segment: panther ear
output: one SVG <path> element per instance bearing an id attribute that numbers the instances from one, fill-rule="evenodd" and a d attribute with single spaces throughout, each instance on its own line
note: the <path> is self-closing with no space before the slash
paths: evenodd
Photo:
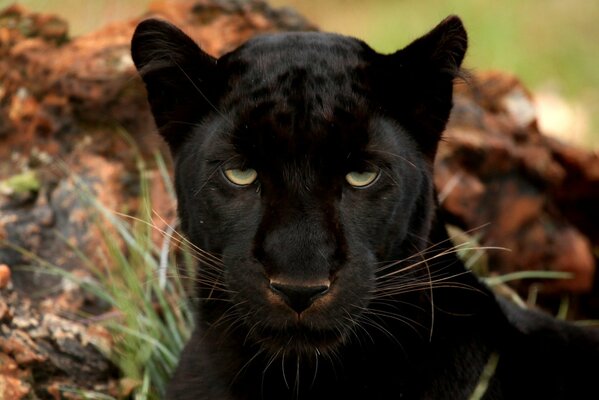
<path id="1" fill-rule="evenodd" d="M 459 17 L 450 15 L 427 34 L 419 38 L 403 49 L 382 58 L 381 75 L 386 82 L 381 82 L 380 90 L 383 100 L 383 106 L 407 128 L 426 154 L 433 158 L 435 154 L 438 142 L 445 127 L 452 107 L 453 79 L 461 75 L 460 67 L 467 49 L 467 34 Z"/>
<path id="2" fill-rule="evenodd" d="M 148 19 L 138 25 L 132 38 L 131 52 L 134 63 L 146 86 L 150 106 L 160 133 L 169 145 L 174 154 L 184 141 L 190 126 L 199 122 L 212 107 L 215 91 L 216 59 L 206 53 L 185 33 L 170 23 L 155 19 Z"/>

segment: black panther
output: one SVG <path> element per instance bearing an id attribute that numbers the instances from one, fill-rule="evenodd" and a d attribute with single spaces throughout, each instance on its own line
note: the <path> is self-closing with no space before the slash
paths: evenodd
<path id="1" fill-rule="evenodd" d="M 170 399 L 329 399 L 469 399 L 481 392 L 484 399 L 599 399 L 599 335 L 499 299 L 463 265 L 448 237 L 439 211 L 433 186 L 433 160 L 451 110 L 454 79 L 462 77 L 461 66 L 467 47 L 467 35 L 460 18 L 452 16 L 404 48 L 390 55 L 380 55 L 360 40 L 330 33 L 287 33 L 259 36 L 215 60 L 178 28 L 160 20 L 146 20 L 138 26 L 132 41 L 132 56 L 146 87 L 157 127 L 173 153 L 181 230 L 198 250 L 197 295 L 200 299 L 197 327 L 185 349 L 166 396 Z"/>

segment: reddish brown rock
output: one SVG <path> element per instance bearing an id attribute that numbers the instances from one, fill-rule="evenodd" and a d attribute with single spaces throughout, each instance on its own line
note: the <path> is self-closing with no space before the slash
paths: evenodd
<path id="1" fill-rule="evenodd" d="M 543 135 L 538 129 L 531 95 L 516 78 L 500 73 L 487 73 L 474 76 L 468 85 L 458 83 L 453 114 L 436 162 L 436 182 L 443 207 L 451 221 L 466 230 L 472 230 L 479 235 L 482 245 L 504 247 L 510 251 L 489 251 L 489 265 L 493 271 L 504 273 L 520 270 L 544 270 L 570 272 L 573 279 L 543 281 L 543 290 L 553 292 L 589 292 L 593 288 L 596 263 L 592 246 L 599 246 L 599 228 L 592 221 L 599 221 L 599 209 L 593 205 L 599 200 L 599 159 L 596 154 L 576 148 Z"/>
<path id="2" fill-rule="evenodd" d="M 21 7 L 12 7 L 0 12 L 1 25 L 0 36 L 0 143 L 0 159 L 8 159 L 13 152 L 28 152 L 34 147 L 42 149 L 52 155 L 68 153 L 74 144 L 83 138 L 82 132 L 102 139 L 97 141 L 98 149 L 113 158 L 132 159 L 131 152 L 113 151 L 124 142 L 117 133 L 121 127 L 138 141 L 142 149 L 153 150 L 162 143 L 156 135 L 151 135 L 155 128 L 147 106 L 145 94 L 130 57 L 129 43 L 135 26 L 142 18 L 157 17 L 170 20 L 194 37 L 208 52 L 217 56 L 236 47 L 255 34 L 274 31 L 315 29 L 305 19 L 287 9 L 273 10 L 261 1 L 234 2 L 224 0 L 168 1 L 153 2 L 150 10 L 145 16 L 128 21 L 111 24 L 93 33 L 73 39 L 66 37 L 66 27 L 58 29 L 63 23 L 56 17 L 27 12 Z M 108 136 L 98 126 L 110 127 Z M 0 169 L 0 178 L 4 175 Z"/>
<path id="3" fill-rule="evenodd" d="M 0 352 L 0 398 L 9 400 L 18 400 L 25 399 L 31 394 L 31 387 L 27 382 L 31 379 L 29 371 L 21 370 L 13 359 L 7 355 Z"/>
<path id="4" fill-rule="evenodd" d="M 32 302 L 17 293 L 3 290 L 0 296 L 10 310 L 0 322 L 0 398 L 5 399 L 38 398 L 48 398 L 52 393 L 52 388 L 58 388 L 64 384 L 68 386 L 91 389 L 107 385 L 110 381 L 116 387 L 116 371 L 109 359 L 112 342 L 106 330 L 98 326 L 88 326 L 81 321 L 61 317 L 51 312 L 40 313 Z"/>

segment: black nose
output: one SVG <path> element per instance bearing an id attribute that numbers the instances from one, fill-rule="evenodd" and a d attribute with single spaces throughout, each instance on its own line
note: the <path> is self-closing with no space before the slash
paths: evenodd
<path id="1" fill-rule="evenodd" d="M 309 286 L 304 286 L 290 285 L 278 283 L 271 283 L 270 288 L 281 297 L 287 304 L 290 307 L 299 314 L 305 310 L 319 297 L 325 294 L 329 290 L 329 286 L 325 285 Z"/>

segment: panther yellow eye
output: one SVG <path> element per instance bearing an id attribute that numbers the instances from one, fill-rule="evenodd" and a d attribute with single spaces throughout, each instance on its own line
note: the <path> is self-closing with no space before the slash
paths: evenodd
<path id="1" fill-rule="evenodd" d="M 257 177 L 257 172 L 253 169 L 249 168 L 247 169 L 228 169 L 224 171 L 226 178 L 231 182 L 237 185 L 241 186 L 245 186 L 249 185 L 255 181 Z"/>
<path id="2" fill-rule="evenodd" d="M 354 187 L 360 188 L 365 187 L 369 185 L 375 181 L 378 176 L 377 172 L 368 171 L 364 172 L 351 172 L 346 175 L 346 179 L 348 183 Z"/>

